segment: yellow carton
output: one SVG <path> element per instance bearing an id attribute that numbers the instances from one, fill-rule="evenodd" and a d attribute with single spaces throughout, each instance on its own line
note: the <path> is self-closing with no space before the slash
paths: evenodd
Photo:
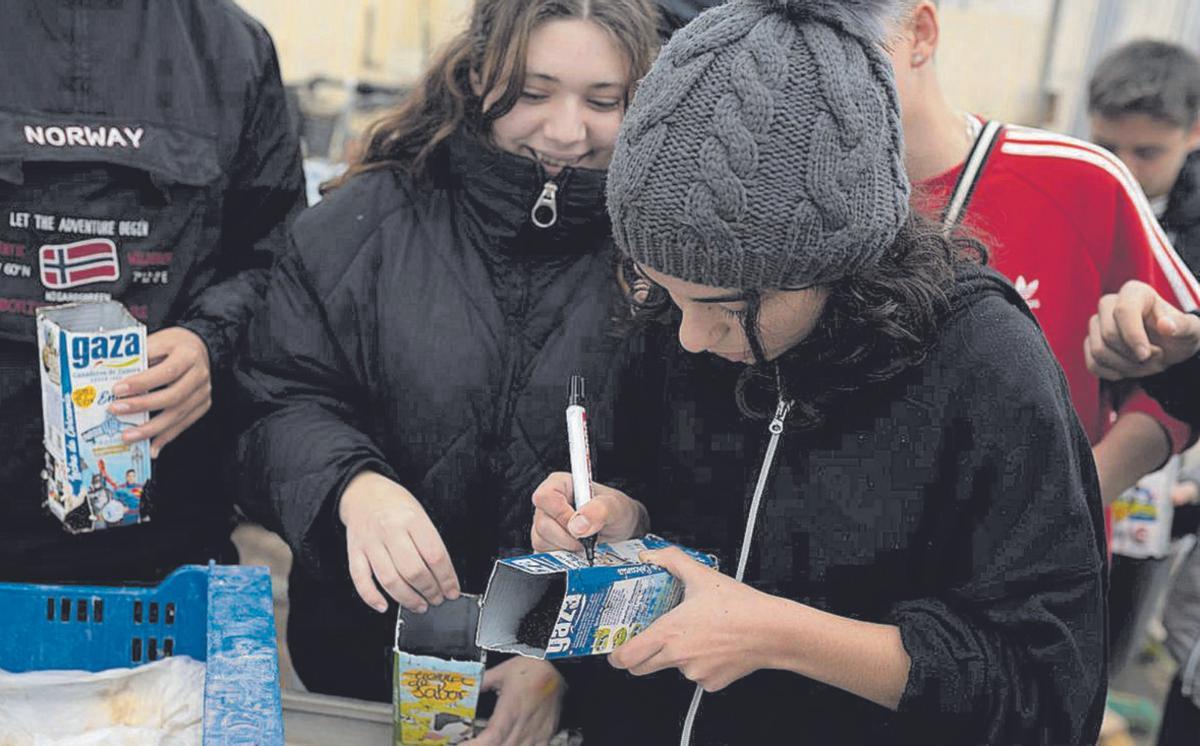
<path id="1" fill-rule="evenodd" d="M 474 644 L 480 609 L 478 596 L 464 594 L 454 601 L 447 601 L 423 614 L 414 614 L 402 609 L 397 620 L 394 656 L 394 688 L 395 740 L 396 746 L 458 744 L 475 736 L 474 720 L 485 668 L 484 653 Z"/>

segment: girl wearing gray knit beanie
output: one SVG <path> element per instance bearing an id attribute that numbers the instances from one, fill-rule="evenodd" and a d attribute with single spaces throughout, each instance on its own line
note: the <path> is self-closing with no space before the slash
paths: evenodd
<path id="1" fill-rule="evenodd" d="M 586 742 L 636 744 L 1093 744 L 1097 737 L 1104 698 L 1105 538 L 1094 464 L 1059 370 L 1021 296 L 984 264 L 987 250 L 969 239 L 947 236 L 910 212 L 896 93 L 881 43 L 894 3 L 859 0 L 736 0 L 706 12 L 676 34 L 642 82 L 618 138 L 608 182 L 609 209 L 635 314 L 658 313 L 672 322 L 666 334 L 645 330 L 664 357 L 646 356 L 634 386 L 664 394 L 658 412 L 652 397 L 625 432 L 654 439 L 635 446 L 649 463 L 636 498 L 598 484 L 591 503 L 574 512 L 569 479 L 552 475 L 535 494 L 534 547 L 575 549 L 581 535 L 616 541 L 652 530 L 721 557 L 719 573 L 671 549 L 645 555 L 685 583 L 684 601 L 608 656 L 616 672 L 596 675 Z"/>

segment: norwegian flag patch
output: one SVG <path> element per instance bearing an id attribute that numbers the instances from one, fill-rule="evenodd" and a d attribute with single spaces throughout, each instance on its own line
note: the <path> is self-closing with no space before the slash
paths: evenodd
<path id="1" fill-rule="evenodd" d="M 42 284 L 49 289 L 64 289 L 93 283 L 114 281 L 120 278 L 120 267 L 115 243 L 106 239 L 89 239 L 68 244 L 42 246 L 39 251 L 40 275 Z"/>

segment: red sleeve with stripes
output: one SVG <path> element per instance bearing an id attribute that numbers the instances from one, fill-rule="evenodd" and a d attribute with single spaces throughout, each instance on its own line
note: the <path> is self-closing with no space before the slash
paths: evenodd
<path id="1" fill-rule="evenodd" d="M 1200 306 L 1200 285 L 1174 250 L 1155 218 L 1139 187 L 1124 187 L 1115 193 L 1113 247 L 1105 276 L 1105 292 L 1117 292 L 1125 281 L 1132 279 L 1140 280 L 1152 286 L 1166 299 L 1187 312 Z"/>

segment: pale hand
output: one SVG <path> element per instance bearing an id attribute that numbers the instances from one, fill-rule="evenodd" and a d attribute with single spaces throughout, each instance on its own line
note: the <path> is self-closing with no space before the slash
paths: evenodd
<path id="1" fill-rule="evenodd" d="M 593 482 L 591 500 L 579 511 L 574 510 L 573 478 L 566 472 L 557 472 L 550 475 L 534 492 L 532 498 L 535 510 L 531 531 L 531 544 L 536 551 L 566 550 L 576 552 L 584 550 L 579 538 L 596 535 L 599 541 L 621 541 L 643 535 L 649 528 L 648 514 L 644 506 L 621 491 Z"/>
<path id="2" fill-rule="evenodd" d="M 212 391 L 209 353 L 206 345 L 197 334 L 181 327 L 172 327 L 150 334 L 147 339 L 148 369 L 123 380 L 114 387 L 114 396 L 118 399 L 107 410 L 117 416 L 147 412 L 155 412 L 146 424 L 123 431 L 122 440 L 128 444 L 151 438 L 151 457 L 156 458 L 163 448 L 203 416 L 210 408 Z"/>
<path id="3" fill-rule="evenodd" d="M 1170 495 L 1173 505 L 1179 507 L 1200 501 L 1200 485 L 1192 481 L 1184 481 L 1176 484 L 1172 489 Z"/>
<path id="4" fill-rule="evenodd" d="M 1101 298 L 1097 314 L 1090 319 L 1088 336 L 1084 344 L 1087 366 L 1095 375 L 1108 380 L 1144 377 L 1162 372 L 1169 367 L 1192 357 L 1200 350 L 1200 317 L 1182 312 L 1163 299 L 1150 285 L 1134 280 L 1125 283 L 1117 294 L 1106 295 Z"/>
<path id="5" fill-rule="evenodd" d="M 430 604 L 437 605 L 459 597 L 460 585 L 443 540 L 419 502 L 406 488 L 375 472 L 362 471 L 353 478 L 342 493 L 338 515 L 346 528 L 349 569 L 354 586 L 364 602 L 381 613 L 387 611 L 387 603 L 375 581 L 397 602 L 407 609 L 423 614 Z"/>
<path id="6" fill-rule="evenodd" d="M 771 617 L 772 597 L 702 564 L 674 546 L 667 549 L 642 552 L 641 559 L 664 568 L 685 584 L 684 599 L 681 604 L 657 620 L 610 655 L 609 660 L 613 666 L 640 676 L 671 668 L 678 669 L 684 677 L 699 684 L 708 692 L 718 691 L 758 669 L 770 666 L 769 638 L 758 627 L 760 620 Z"/>
<path id="7" fill-rule="evenodd" d="M 546 746 L 557 730 L 566 688 L 565 681 L 552 664 L 544 661 L 515 657 L 487 670 L 482 683 L 483 691 L 497 691 L 496 706 L 484 730 L 475 738 L 465 743 L 473 746 Z"/>

